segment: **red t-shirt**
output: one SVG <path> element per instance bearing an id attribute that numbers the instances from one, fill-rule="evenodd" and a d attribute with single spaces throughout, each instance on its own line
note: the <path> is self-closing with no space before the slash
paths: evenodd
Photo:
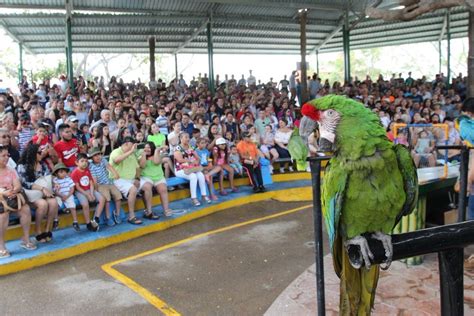
<path id="1" fill-rule="evenodd" d="M 58 155 L 58 158 L 68 167 L 75 167 L 75 163 L 77 154 L 79 152 L 79 148 L 77 144 L 77 140 L 73 138 L 67 142 L 62 140 L 57 142 L 58 143 L 54 144 L 54 148 Z"/>
<path id="2" fill-rule="evenodd" d="M 48 138 L 46 135 L 41 141 L 39 144 L 39 148 L 41 152 L 46 146 L 49 142 Z M 38 135 L 34 135 L 31 141 L 33 144 L 37 144 L 38 140 Z"/>
<path id="3" fill-rule="evenodd" d="M 79 185 L 84 191 L 90 190 L 93 179 L 91 174 L 89 168 L 83 171 L 78 168 L 75 168 L 71 174 L 71 177 L 75 184 L 79 184 Z"/>

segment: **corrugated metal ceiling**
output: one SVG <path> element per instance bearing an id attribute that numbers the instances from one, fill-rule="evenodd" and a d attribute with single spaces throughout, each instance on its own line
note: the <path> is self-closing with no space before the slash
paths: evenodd
<path id="1" fill-rule="evenodd" d="M 157 36 L 156 49 L 157 53 L 173 53 L 199 29 L 212 13 L 214 53 L 300 54 L 298 10 L 309 7 L 307 29 L 307 48 L 309 52 L 317 48 L 322 53 L 342 50 L 341 18 L 345 8 L 349 8 L 352 22 L 360 18 L 364 7 L 373 4 L 376 0 L 301 0 L 297 1 L 287 0 L 191 0 L 69 0 L 73 2 L 72 21 L 73 52 L 148 53 L 147 40 L 149 36 Z M 41 54 L 63 53 L 65 45 L 65 0 L 0 0 L 0 23 L 17 40 L 22 42 L 30 52 Z M 413 21 L 392 23 L 362 18 L 351 31 L 351 49 L 439 40 L 447 10 L 440 10 L 423 16 Z M 451 33 L 453 38 L 467 36 L 468 14 L 464 8 L 458 7 L 451 10 Z M 199 32 L 179 53 L 207 53 L 206 28 Z M 396 0 L 383 0 L 379 7 L 388 8 L 396 6 Z M 335 30 L 339 30 L 331 39 L 327 39 Z"/>

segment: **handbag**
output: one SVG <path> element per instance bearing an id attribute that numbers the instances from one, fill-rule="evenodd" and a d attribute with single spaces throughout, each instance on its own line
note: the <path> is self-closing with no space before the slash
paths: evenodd
<path id="1" fill-rule="evenodd" d="M 28 201 L 28 202 L 33 203 L 39 200 L 44 198 L 44 193 L 40 190 L 35 190 L 25 189 L 24 192 Z M 46 175 L 48 176 L 43 176 L 38 178 L 34 183 L 35 184 L 47 189 L 52 192 L 52 176 L 50 175 Z"/>
<path id="2" fill-rule="evenodd" d="M 6 198 L 2 195 L 0 195 L 0 214 L 6 212 L 16 212 L 20 210 L 26 203 L 25 197 L 23 196 L 23 192 L 19 192 L 14 198 Z"/>

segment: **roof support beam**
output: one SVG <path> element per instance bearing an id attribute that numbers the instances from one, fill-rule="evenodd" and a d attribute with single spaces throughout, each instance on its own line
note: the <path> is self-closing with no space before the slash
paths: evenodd
<path id="1" fill-rule="evenodd" d="M 340 19 L 340 21 L 337 26 L 333 29 L 333 31 L 326 36 L 322 42 L 314 47 L 310 52 L 310 54 L 312 54 L 318 51 L 332 39 L 336 34 L 340 32 L 344 24 L 344 19 Z"/>
<path id="2" fill-rule="evenodd" d="M 264 1 L 242 0 L 196 0 L 200 2 L 219 4 L 225 4 L 238 5 L 253 6 L 280 7 L 283 5 L 287 8 L 296 9 L 300 9 L 304 8 L 317 10 L 334 11 L 339 11 L 344 9 L 341 6 L 333 5 L 315 4 L 314 1 L 287 1 L 283 2 L 273 1 Z M 95 6 L 76 6 L 75 11 L 88 11 L 111 12 L 125 12 L 150 13 L 149 9 L 116 8 Z M 53 5 L 39 5 L 17 4 L 0 4 L 0 8 L 19 9 L 35 9 L 46 10 L 50 9 L 57 10 L 64 10 L 64 7 Z"/>
<path id="3" fill-rule="evenodd" d="M 72 19 L 71 14 L 73 7 L 72 0 L 66 0 L 66 12 L 67 10 L 66 18 L 66 48 L 67 70 L 67 74 L 69 86 L 73 94 L 75 91 L 73 76 L 74 76 L 73 71 L 72 46 Z"/>
<path id="4" fill-rule="evenodd" d="M 193 34 L 186 39 L 186 40 L 172 53 L 176 55 L 177 54 L 190 43 L 202 32 L 205 30 L 209 22 L 209 18 L 207 18 L 200 27 L 195 30 Z"/>
<path id="5" fill-rule="evenodd" d="M 5 21 L 0 20 L 0 25 L 4 30 L 12 39 L 14 42 L 21 43 L 22 47 L 30 54 L 34 55 L 34 54 L 29 47 L 22 42 L 17 36 L 17 35 L 13 33 L 9 30 L 9 26 L 5 23 Z"/>
<path id="6" fill-rule="evenodd" d="M 316 4 L 315 1 L 287 1 L 283 2 L 275 1 L 265 1 L 243 0 L 195 0 L 200 2 L 237 5 L 248 6 L 253 6 L 276 7 L 284 7 L 290 9 L 305 9 L 331 11 L 339 11 L 343 9 L 342 6 L 336 5 L 332 5 Z"/>
<path id="7" fill-rule="evenodd" d="M 446 31 L 447 26 L 448 22 L 448 15 L 446 12 L 446 15 L 444 17 L 443 24 L 438 41 L 442 41 L 443 38 Z"/>

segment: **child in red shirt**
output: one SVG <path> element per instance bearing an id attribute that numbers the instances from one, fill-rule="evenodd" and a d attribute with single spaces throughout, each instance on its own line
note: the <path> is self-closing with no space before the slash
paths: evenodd
<path id="1" fill-rule="evenodd" d="M 49 152 L 51 148 L 52 150 L 52 145 L 48 135 L 48 132 L 46 128 L 47 127 L 42 124 L 40 124 L 36 130 L 36 134 L 33 137 L 31 141 L 34 145 L 35 144 L 39 145 L 39 151 L 44 159 L 41 159 L 45 162 L 50 170 L 53 170 L 54 166 L 52 158 L 51 159 Z"/>
<path id="2" fill-rule="evenodd" d="M 82 207 L 85 221 L 87 225 L 87 229 L 91 231 L 98 231 L 99 227 L 98 222 L 105 205 L 105 198 L 95 189 L 97 185 L 88 168 L 88 156 L 82 153 L 78 153 L 76 160 L 76 164 L 77 168 L 71 173 L 71 177 L 75 184 L 75 194 Z M 89 203 L 97 201 L 97 205 L 93 221 L 90 220 Z"/>

